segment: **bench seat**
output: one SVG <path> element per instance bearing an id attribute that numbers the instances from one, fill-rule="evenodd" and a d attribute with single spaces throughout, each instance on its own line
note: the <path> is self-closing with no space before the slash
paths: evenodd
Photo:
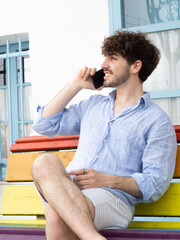
<path id="1" fill-rule="evenodd" d="M 35 137 L 28 137 L 15 140 L 17 142 L 10 147 L 12 152 L 9 156 L 5 180 L 6 182 L 4 189 L 3 197 L 1 205 L 1 213 L 2 217 L 0 220 L 0 226 L 16 226 L 20 227 L 24 226 L 31 227 L 45 227 L 44 209 L 37 191 L 32 181 L 31 169 L 34 160 L 41 154 L 45 152 L 51 152 L 61 159 L 65 167 L 66 167 L 73 158 L 78 144 L 78 136 L 64 137 L 60 136 L 52 138 L 41 136 L 37 136 Z M 137 204 L 135 208 L 135 216 L 129 228 L 130 233 L 123 231 L 123 238 L 119 238 L 122 231 L 109 231 L 103 233 L 107 234 L 111 233 L 115 234 L 111 239 L 130 239 L 132 238 L 127 238 L 128 234 L 132 233 L 134 229 L 154 229 L 153 232 L 158 229 L 168 229 L 173 234 L 180 231 L 180 146 L 178 143 L 178 147 L 174 177 L 169 188 L 162 198 L 155 202 L 146 204 L 142 203 Z M 180 126 L 175 126 L 177 137 L 177 142 L 180 142 Z M 140 238 L 143 239 L 152 239 L 142 235 L 145 234 L 141 231 L 140 231 L 142 234 Z M 158 238 L 156 233 L 156 239 L 161 239 L 163 238 Z M 146 230 L 145 233 L 149 233 Z"/>

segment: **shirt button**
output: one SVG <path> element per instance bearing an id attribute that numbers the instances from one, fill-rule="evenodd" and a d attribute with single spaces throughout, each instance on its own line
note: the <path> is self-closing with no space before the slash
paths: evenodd
<path id="1" fill-rule="evenodd" d="M 98 159 L 99 157 L 97 154 L 96 158 Z"/>
<path id="2" fill-rule="evenodd" d="M 103 142 L 104 142 L 105 144 L 106 140 L 105 138 Z"/>

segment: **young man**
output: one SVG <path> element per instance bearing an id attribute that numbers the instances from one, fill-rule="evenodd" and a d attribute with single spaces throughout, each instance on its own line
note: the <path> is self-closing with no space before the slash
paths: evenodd
<path id="1" fill-rule="evenodd" d="M 149 94 L 143 92 L 143 83 L 157 66 L 160 56 L 158 49 L 148 40 L 146 35 L 142 33 L 135 33 L 123 31 L 104 39 L 102 47 L 102 52 L 105 57 L 102 67 L 105 74 L 103 87 L 112 87 L 117 89 L 108 96 L 95 95 L 77 105 L 72 105 L 68 110 L 65 105 L 82 89 L 94 89 L 92 81 L 90 76 L 95 74 L 96 68 L 82 68 L 75 77 L 47 106 L 38 108 L 39 116 L 33 126 L 34 130 L 47 136 L 80 134 L 79 145 L 75 156 L 66 169 L 57 157 L 48 153 L 42 155 L 35 160 L 32 171 L 35 184 L 40 193 L 46 201 L 45 213 L 46 221 L 46 235 L 49 240 L 57 239 L 70 240 L 78 238 L 85 240 L 106 239 L 97 232 L 108 228 L 126 228 L 132 220 L 135 204 L 139 202 L 150 202 L 155 201 L 161 197 L 167 189 L 173 176 L 176 153 L 176 139 L 173 127 L 167 115 L 155 104 L 151 102 Z"/>

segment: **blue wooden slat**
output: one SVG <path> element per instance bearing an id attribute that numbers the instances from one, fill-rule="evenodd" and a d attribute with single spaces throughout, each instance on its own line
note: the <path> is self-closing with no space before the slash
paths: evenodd
<path id="1" fill-rule="evenodd" d="M 154 99 L 170 98 L 173 98 L 180 97 L 180 89 L 172 89 L 170 90 L 154 91 L 150 91 L 151 98 Z"/>
<path id="2" fill-rule="evenodd" d="M 18 137 L 19 138 L 18 121 L 18 100 L 17 83 L 17 75 L 15 69 L 17 69 L 17 62 L 15 57 L 10 59 L 11 67 L 10 71 L 11 79 L 11 95 L 12 101 L 11 103 L 12 107 L 11 107 L 13 112 L 12 115 L 12 127 L 13 135 L 12 142 L 15 143 L 15 141 Z"/>
<path id="3" fill-rule="evenodd" d="M 22 126 L 21 124 L 22 128 L 22 137 L 26 136 L 25 135 L 25 131 L 24 120 L 24 94 L 23 89 L 24 91 L 23 86 L 23 69 L 22 56 L 19 57 L 20 61 L 20 85 L 21 99 L 20 97 L 21 105 L 21 120 Z M 21 48 L 21 41 L 19 38 L 19 51 L 20 53 L 22 49 Z"/>
<path id="4" fill-rule="evenodd" d="M 177 178 L 175 178 L 171 180 L 171 183 L 180 183 L 180 178 L 175 179 Z"/>
<path id="5" fill-rule="evenodd" d="M 1 124 L 4 125 L 5 123 L 5 125 L 9 123 L 7 122 L 0 122 L 0 126 Z"/>
<path id="6" fill-rule="evenodd" d="M 24 124 L 29 124 L 33 123 L 33 120 L 24 120 Z M 19 124 L 21 124 L 21 121 L 18 121 Z"/>
<path id="7" fill-rule="evenodd" d="M 148 25 L 134 27 L 128 28 L 129 31 L 133 31 L 135 32 L 140 31 L 148 33 L 152 33 L 162 31 L 166 31 L 171 30 L 180 29 L 180 21 L 178 20 L 176 21 L 169 22 L 163 23 L 159 23 Z"/>
<path id="8" fill-rule="evenodd" d="M 180 217 L 135 217 L 134 216 L 133 221 L 144 221 L 142 222 L 146 221 L 150 221 L 155 222 L 155 221 L 162 222 L 180 222 Z"/>
<path id="9" fill-rule="evenodd" d="M 8 87 L 6 86 L 0 86 L 0 89 L 6 89 Z"/>
<path id="10" fill-rule="evenodd" d="M 31 86 L 32 85 L 31 82 L 26 82 L 28 83 L 23 83 L 24 88 L 26 86 Z M 18 87 L 20 87 L 20 84 L 17 84 Z"/>
<path id="11" fill-rule="evenodd" d="M 29 51 L 22 51 L 18 52 L 10 53 L 0 54 L 0 59 L 4 59 L 14 57 L 25 56 L 29 56 Z"/>
<path id="12" fill-rule="evenodd" d="M 109 18 L 110 32 L 111 36 L 116 30 L 124 28 L 124 17 L 123 13 L 124 9 L 124 1 L 122 0 L 109 0 L 108 5 L 109 3 Z"/>
<path id="13" fill-rule="evenodd" d="M 6 61 L 7 63 L 7 69 L 6 67 L 7 71 L 6 75 L 7 77 L 7 88 L 8 92 L 7 90 L 8 96 L 8 119 L 9 125 L 8 123 L 9 131 L 9 142 L 10 146 L 11 146 L 13 142 L 12 138 L 13 140 L 12 124 L 12 112 L 11 97 L 11 87 L 10 72 L 10 60 L 8 57 Z M 9 54 L 9 41 L 7 41 L 7 54 Z"/>

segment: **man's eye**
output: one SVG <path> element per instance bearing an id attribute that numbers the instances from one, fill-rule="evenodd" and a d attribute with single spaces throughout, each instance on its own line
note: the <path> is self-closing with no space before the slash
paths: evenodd
<path id="1" fill-rule="evenodd" d="M 116 57 L 112 56 L 111 57 L 112 60 L 116 60 Z"/>

